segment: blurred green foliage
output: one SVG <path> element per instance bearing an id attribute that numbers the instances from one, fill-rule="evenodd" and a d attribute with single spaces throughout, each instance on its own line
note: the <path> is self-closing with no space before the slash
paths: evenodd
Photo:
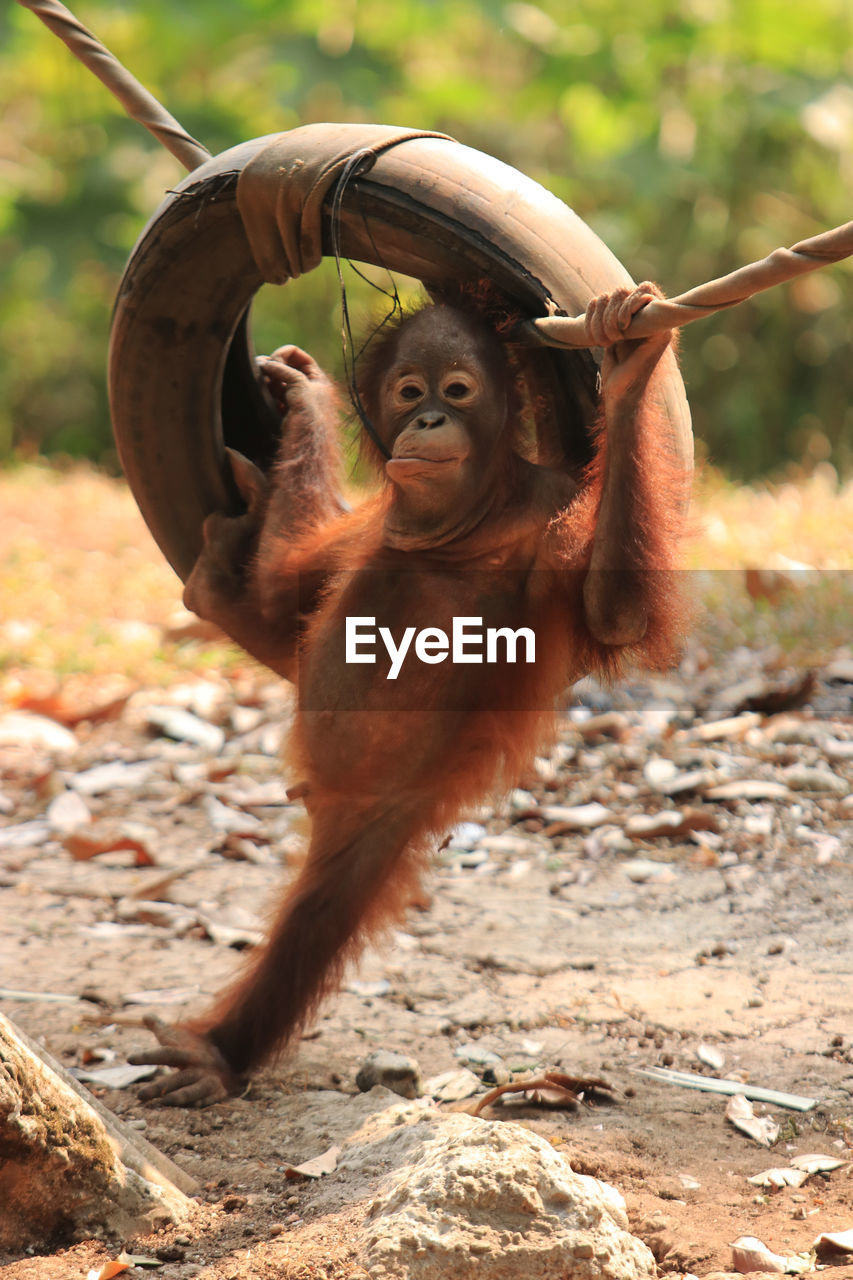
<path id="1" fill-rule="evenodd" d="M 515 0 L 204 0 L 81 0 L 77 14 L 213 153 L 250 137 L 317 120 L 370 120 L 441 129 L 520 168 L 552 189 L 592 225 L 638 279 L 651 276 L 672 294 L 850 218 L 853 187 L 853 5 L 841 0 L 651 0 L 630 7 L 619 0 Z M 7 0 L 0 20 L 0 458 L 17 451 L 67 452 L 108 460 L 111 449 L 103 374 L 111 301 L 124 260 L 145 220 L 182 172 L 33 15 Z M 853 268 L 849 264 L 820 272 L 686 330 L 681 348 L 697 435 L 715 461 L 741 477 L 829 461 L 845 472 L 853 471 Z M 333 273 L 318 272 L 261 304 L 255 326 L 258 348 L 296 339 L 333 367 L 340 347 L 337 285 Z"/>

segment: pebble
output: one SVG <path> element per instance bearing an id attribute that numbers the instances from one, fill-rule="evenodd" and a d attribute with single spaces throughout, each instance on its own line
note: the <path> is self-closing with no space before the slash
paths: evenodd
<path id="1" fill-rule="evenodd" d="M 225 742 L 225 734 L 221 728 L 201 719 L 191 712 L 178 707 L 168 706 L 152 706 L 146 709 L 145 719 L 148 726 L 158 730 L 164 735 L 177 741 L 187 742 L 200 747 L 212 754 L 218 754 Z"/>
<path id="2" fill-rule="evenodd" d="M 828 793 L 844 796 L 850 794 L 850 787 L 845 780 L 828 769 L 799 765 L 795 765 L 783 771 L 782 776 L 789 787 L 796 791 L 811 791 Z"/>
<path id="3" fill-rule="evenodd" d="M 362 1064 L 356 1076 L 356 1085 L 360 1092 L 368 1092 L 376 1085 L 382 1086 L 404 1098 L 412 1100 L 421 1096 L 423 1092 L 423 1088 L 418 1064 L 412 1058 L 386 1050 L 379 1050 L 369 1055 Z"/>

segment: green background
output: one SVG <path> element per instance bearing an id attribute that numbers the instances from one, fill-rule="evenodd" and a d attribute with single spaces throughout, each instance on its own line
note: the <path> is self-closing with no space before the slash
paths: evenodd
<path id="1" fill-rule="evenodd" d="M 484 0 L 210 0 L 194 4 L 147 0 L 118 4 L 87 0 L 75 12 L 213 153 L 250 137 L 320 120 L 367 120 L 440 129 L 523 170 L 575 207 L 638 278 L 654 278 L 671 295 L 850 218 L 853 177 L 853 8 L 848 0 L 651 0 L 633 6 L 610 0 L 505 4 Z M 147 217 L 184 173 L 31 13 L 6 0 L 0 24 L 0 459 L 40 452 L 113 460 L 103 372 L 112 299 L 124 261 Z M 847 476 L 853 471 L 853 269 L 847 264 L 823 270 L 684 331 L 683 363 L 700 449 L 736 477 L 809 470 L 829 461 Z M 339 362 L 340 324 L 335 273 L 323 270 L 300 283 L 298 298 L 264 299 L 258 325 L 258 347 L 296 339 L 334 369 Z"/>

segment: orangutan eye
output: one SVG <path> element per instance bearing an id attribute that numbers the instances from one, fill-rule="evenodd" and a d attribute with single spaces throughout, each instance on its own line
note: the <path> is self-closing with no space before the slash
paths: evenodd
<path id="1" fill-rule="evenodd" d="M 460 400 L 465 398 L 471 394 L 472 388 L 467 382 L 460 380 L 453 380 L 444 387 L 444 395 L 448 398 L 454 400 Z"/>
<path id="2" fill-rule="evenodd" d="M 420 386 L 414 383 L 405 383 L 399 389 L 398 393 L 401 399 L 412 402 L 422 397 L 422 390 Z"/>

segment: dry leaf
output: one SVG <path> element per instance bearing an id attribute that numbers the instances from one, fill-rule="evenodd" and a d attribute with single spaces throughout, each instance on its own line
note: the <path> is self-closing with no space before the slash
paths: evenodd
<path id="1" fill-rule="evenodd" d="M 589 830 L 613 820 L 613 813 L 598 802 L 576 806 L 556 805 L 543 806 L 540 812 L 542 817 L 551 823 L 560 825 L 562 831 Z"/>
<path id="2" fill-rule="evenodd" d="M 74 860 L 85 861 L 101 855 L 129 849 L 135 853 L 134 865 L 139 866 L 155 866 L 156 861 L 144 842 L 134 834 L 130 825 L 118 826 L 107 823 L 99 823 L 67 834 L 63 839 L 63 844 Z"/>
<path id="3" fill-rule="evenodd" d="M 79 773 L 69 779 L 69 786 L 81 795 L 94 796 L 122 788 L 137 789 L 145 785 L 154 771 L 155 766 L 146 760 L 127 763 L 120 761 L 110 761 Z"/>
<path id="4" fill-rule="evenodd" d="M 824 1232 L 814 1241 L 813 1248 L 821 1260 L 836 1257 L 840 1254 L 853 1254 L 853 1228 L 839 1232 Z"/>
<path id="5" fill-rule="evenodd" d="M 91 822 L 92 818 L 91 812 L 82 797 L 73 790 L 64 790 L 48 806 L 45 816 L 52 830 L 60 834 L 68 834 Z"/>
<path id="6" fill-rule="evenodd" d="M 790 797 L 789 788 L 783 784 L 773 781 L 757 779 L 744 779 L 723 784 L 709 789 L 705 794 L 705 798 L 712 801 L 733 800 L 746 800 L 752 802 L 766 800 L 783 800 Z"/>
<path id="7" fill-rule="evenodd" d="M 337 1164 L 337 1158 L 341 1150 L 340 1146 L 332 1146 L 323 1154 L 296 1166 L 286 1166 L 284 1170 L 285 1177 L 292 1179 L 302 1177 L 317 1178 L 335 1171 Z"/>
<path id="8" fill-rule="evenodd" d="M 724 1055 L 719 1049 L 712 1045 L 703 1042 L 698 1045 L 696 1052 L 696 1057 L 705 1065 L 716 1071 L 720 1071 L 724 1068 L 725 1060 Z"/>
<path id="9" fill-rule="evenodd" d="M 815 1270 L 813 1263 L 808 1255 L 787 1256 L 775 1254 L 756 1237 L 744 1236 L 735 1241 L 731 1246 L 733 1255 L 733 1268 L 744 1275 L 753 1272 L 776 1274 L 801 1274 Z"/>
<path id="10" fill-rule="evenodd" d="M 12 711 L 0 717 L 0 745 L 28 746 L 41 749 L 50 753 L 64 754 L 74 752 L 78 745 L 77 739 L 70 731 L 53 719 L 25 711 Z"/>
<path id="11" fill-rule="evenodd" d="M 104 1263 L 99 1269 L 93 1268 L 89 1270 L 87 1280 L 111 1280 L 115 1277 L 127 1271 L 133 1265 L 126 1253 L 123 1251 L 117 1258 Z"/>
<path id="12" fill-rule="evenodd" d="M 221 728 L 180 707 L 166 705 L 148 707 L 146 713 L 146 721 L 149 727 L 174 740 L 188 742 L 205 750 L 214 755 L 218 754 L 225 742 L 225 734 Z"/>
<path id="13" fill-rule="evenodd" d="M 808 1174 L 831 1172 L 844 1166 L 847 1162 L 822 1153 L 801 1155 L 791 1158 L 790 1165 L 797 1169 L 803 1170 Z"/>
<path id="14" fill-rule="evenodd" d="M 635 839 L 651 839 L 663 836 L 678 837 L 697 831 L 718 831 L 718 823 L 714 816 L 705 810 L 688 808 L 682 811 L 676 810 L 666 810 L 653 814 L 641 814 L 630 817 L 625 825 L 625 834 Z"/>
<path id="15" fill-rule="evenodd" d="M 727 741 L 743 738 L 750 729 L 760 725 L 762 718 L 758 713 L 748 713 L 739 715 L 727 717 L 721 720 L 702 724 L 690 731 L 690 735 L 695 737 L 704 742 Z"/>
<path id="16" fill-rule="evenodd" d="M 779 1125 L 769 1117 L 760 1117 L 756 1115 L 751 1102 L 742 1094 L 736 1094 L 731 1097 L 726 1109 L 726 1118 L 737 1128 L 760 1144 L 769 1147 L 778 1137 Z"/>
<path id="17" fill-rule="evenodd" d="M 481 1089 L 481 1080 L 471 1071 L 465 1068 L 442 1073 L 426 1081 L 424 1085 L 424 1093 L 439 1102 L 459 1102 L 474 1095 Z"/>
<path id="18" fill-rule="evenodd" d="M 117 1066 L 106 1067 L 99 1070 L 87 1070 L 75 1069 L 70 1073 L 77 1079 L 111 1089 L 125 1089 L 131 1085 L 150 1078 L 157 1072 L 157 1066 L 136 1066 L 125 1064 Z"/>
<path id="19" fill-rule="evenodd" d="M 792 1168 L 773 1168 L 764 1171 L 747 1179 L 748 1183 L 754 1186 L 766 1189 L 780 1189 L 786 1186 L 800 1187 L 806 1181 L 809 1175 L 805 1170 Z"/>

